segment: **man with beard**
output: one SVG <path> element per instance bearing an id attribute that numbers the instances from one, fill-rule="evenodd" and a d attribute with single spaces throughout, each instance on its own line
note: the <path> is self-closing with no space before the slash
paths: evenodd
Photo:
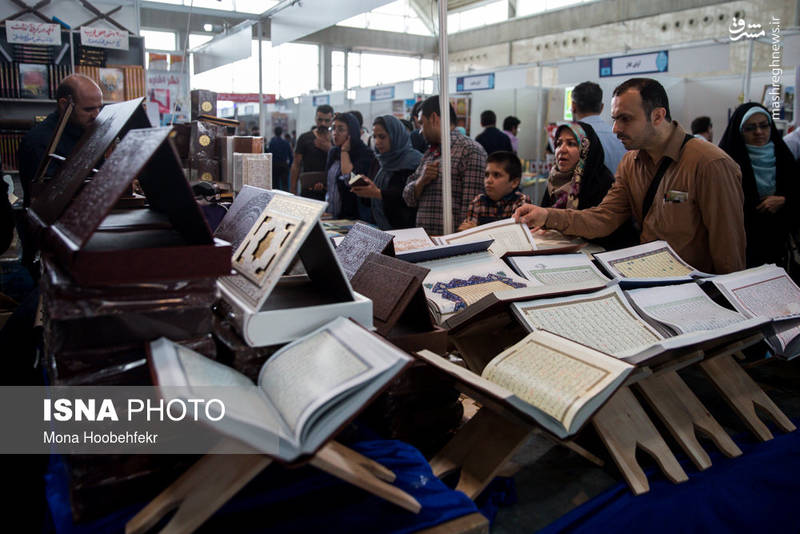
<path id="1" fill-rule="evenodd" d="M 580 211 L 569 209 L 547 209 L 528 204 L 517 209 L 513 218 L 534 228 L 543 227 L 590 239 L 607 236 L 632 216 L 641 228 L 641 243 L 662 239 L 669 243 L 679 256 L 698 270 L 711 273 L 727 273 L 745 268 L 745 237 L 743 217 L 743 194 L 739 167 L 728 155 L 711 143 L 695 140 L 671 119 L 667 94 L 659 82 L 645 78 L 632 78 L 614 89 L 612 104 L 613 131 L 628 150 L 617 169 L 615 182 L 599 206 Z"/>

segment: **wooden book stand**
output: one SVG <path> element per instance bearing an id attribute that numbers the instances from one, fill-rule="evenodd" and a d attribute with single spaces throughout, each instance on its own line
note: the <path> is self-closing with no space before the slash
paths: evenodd
<path id="1" fill-rule="evenodd" d="M 269 457 L 255 452 L 252 454 L 229 455 L 209 454 L 202 458 L 176 481 L 162 492 L 126 524 L 126 534 L 140 534 L 149 530 L 171 511 L 177 509 L 176 513 L 161 532 L 165 534 L 180 534 L 193 532 L 218 510 L 241 489 L 272 462 Z M 415 498 L 389 483 L 395 480 L 395 474 L 378 463 L 332 440 L 320 449 L 310 460 L 311 465 L 414 513 L 418 513 L 421 506 Z"/>

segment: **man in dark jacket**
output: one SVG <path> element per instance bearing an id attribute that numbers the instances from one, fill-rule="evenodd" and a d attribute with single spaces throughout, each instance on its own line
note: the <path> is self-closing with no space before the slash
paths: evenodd
<path id="1" fill-rule="evenodd" d="M 496 127 L 496 114 L 490 110 L 482 111 L 480 118 L 481 122 L 481 126 L 486 129 L 474 139 L 483 146 L 487 154 L 492 154 L 493 152 L 502 151 L 512 152 L 513 148 L 510 140 L 508 136 Z"/>

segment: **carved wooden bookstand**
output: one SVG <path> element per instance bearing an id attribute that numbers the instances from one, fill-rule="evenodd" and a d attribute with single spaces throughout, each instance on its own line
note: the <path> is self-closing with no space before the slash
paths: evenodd
<path id="1" fill-rule="evenodd" d="M 177 509 L 176 513 L 161 532 L 165 534 L 180 534 L 193 532 L 218 510 L 240 490 L 273 461 L 261 453 L 233 455 L 209 454 L 205 456 L 153 500 L 126 524 L 126 534 L 139 534 L 149 530 L 171 511 Z M 380 464 L 336 442 L 332 441 L 322 447 L 310 461 L 311 465 L 414 513 L 418 513 L 421 507 L 418 501 L 409 494 L 390 484 L 396 477 L 393 473 Z"/>

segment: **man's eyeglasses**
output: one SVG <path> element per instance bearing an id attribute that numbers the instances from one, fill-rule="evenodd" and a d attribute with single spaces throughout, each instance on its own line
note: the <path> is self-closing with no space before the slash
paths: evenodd
<path id="1" fill-rule="evenodd" d="M 742 127 L 743 132 L 751 133 L 756 131 L 757 129 L 770 130 L 770 126 L 769 122 L 764 122 L 756 124 L 747 124 Z"/>

